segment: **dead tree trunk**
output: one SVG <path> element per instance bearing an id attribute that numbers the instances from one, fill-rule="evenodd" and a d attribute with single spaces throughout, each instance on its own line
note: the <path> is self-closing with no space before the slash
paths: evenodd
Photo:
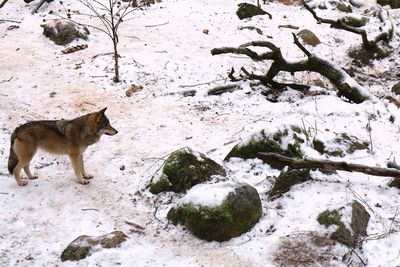
<path id="1" fill-rule="evenodd" d="M 296 61 L 298 62 L 289 62 L 283 58 L 280 48 L 276 47 L 273 43 L 266 41 L 255 41 L 244 44 L 236 48 L 232 47 L 213 48 L 210 54 L 215 55 L 230 53 L 246 55 L 254 61 L 272 60 L 273 62 L 271 66 L 265 75 L 257 75 L 250 73 L 243 68 L 241 69 L 248 77 L 248 79 L 261 81 L 265 85 L 275 85 L 273 79 L 280 71 L 284 71 L 292 73 L 303 71 L 307 71 L 316 72 L 327 78 L 338 90 L 338 96 L 343 96 L 355 103 L 360 103 L 371 98 L 369 94 L 352 78 L 342 69 L 338 66 L 309 52 L 298 40 L 295 34 L 293 34 L 294 42 L 306 55 L 307 59 Z M 255 52 L 248 48 L 251 46 L 265 47 L 272 51 L 261 54 Z"/>

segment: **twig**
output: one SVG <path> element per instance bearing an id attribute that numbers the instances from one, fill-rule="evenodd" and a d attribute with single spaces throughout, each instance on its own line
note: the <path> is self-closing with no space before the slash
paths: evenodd
<path id="1" fill-rule="evenodd" d="M 208 85 L 212 83 L 216 83 L 215 82 L 226 80 L 224 79 L 219 79 L 215 80 L 207 82 L 200 83 L 191 85 L 179 85 L 180 88 L 186 88 L 197 87 L 203 85 Z"/>
<path id="2" fill-rule="evenodd" d="M 145 227 L 142 226 L 136 223 L 128 221 L 125 221 L 125 223 L 131 226 L 133 226 L 141 230 L 145 230 Z"/>
<path id="3" fill-rule="evenodd" d="M 145 27 L 149 28 L 152 27 L 156 27 L 165 25 L 169 23 L 169 21 L 166 22 L 161 24 L 151 25 L 146 25 Z"/>
<path id="4" fill-rule="evenodd" d="M 0 19 L 0 22 L 8 22 L 17 23 L 21 23 L 21 21 L 18 21 L 6 19 Z"/>
<path id="5" fill-rule="evenodd" d="M 289 25 L 279 25 L 278 28 L 287 28 L 297 30 L 300 28 L 297 26 L 292 25 L 288 24 Z"/>
<path id="6" fill-rule="evenodd" d="M 4 80 L 0 82 L 1 83 L 3 83 L 11 81 L 13 78 L 13 76 L 11 76 L 8 80 Z"/>
<path id="7" fill-rule="evenodd" d="M 92 61 L 98 57 L 101 56 L 112 55 L 115 53 L 111 52 L 107 52 L 109 53 L 101 53 L 96 55 L 91 58 Z"/>
<path id="8" fill-rule="evenodd" d="M 395 162 L 390 161 L 387 163 L 387 167 L 390 168 L 392 168 L 400 170 L 400 166 Z"/>
<path id="9" fill-rule="evenodd" d="M 45 2 L 47 1 L 45 0 L 41 0 L 36 7 L 32 12 L 32 14 L 37 13 L 37 12 L 44 3 Z"/>
<path id="10" fill-rule="evenodd" d="M 92 208 L 81 208 L 82 211 L 100 211 L 98 209 Z"/>
<path id="11" fill-rule="evenodd" d="M 10 193 L 4 192 L 0 192 L 1 195 L 8 195 Z"/>

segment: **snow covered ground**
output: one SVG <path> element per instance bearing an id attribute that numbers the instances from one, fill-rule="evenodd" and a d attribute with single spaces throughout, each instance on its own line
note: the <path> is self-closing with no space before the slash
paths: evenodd
<path id="1" fill-rule="evenodd" d="M 280 47 L 285 57 L 302 58 L 303 54 L 293 43 L 291 32 L 298 31 L 277 26 L 289 24 L 312 30 L 323 42 L 316 47 L 308 49 L 343 66 L 348 66 L 350 61 L 346 54 L 347 49 L 360 45 L 358 36 L 317 24 L 310 14 L 299 6 L 286 6 L 277 2 L 262 5 L 273 17 L 260 16 L 240 21 L 235 14 L 239 0 L 166 0 L 135 12 L 132 19 L 122 24 L 120 29 L 121 83 L 113 84 L 113 62 L 111 56 L 94 56 L 112 51 L 111 42 L 103 33 L 92 30 L 88 42 L 76 41 L 72 44 L 88 43 L 88 49 L 65 55 L 60 52 L 64 47 L 58 46 L 42 35 L 41 22 L 54 17 L 47 12 L 52 8 L 56 13 L 63 8 L 56 1 L 45 5 L 38 14 L 31 15 L 30 11 L 36 3 L 26 4 L 21 1 L 9 1 L 0 11 L 0 19 L 15 20 L 22 23 L 0 22 L 0 211 L 0 266 L 276 266 L 274 255 L 283 238 L 301 233 L 316 232 L 325 233 L 326 229 L 316 221 L 317 215 L 328 208 L 338 208 L 356 199 L 365 205 L 371 217 L 362 253 L 369 266 L 400 266 L 399 189 L 386 187 L 390 179 L 357 173 L 339 172 L 333 176 L 314 172 L 315 181 L 296 186 L 281 198 L 268 201 L 266 194 L 278 172 L 256 160 L 221 162 L 225 156 L 236 143 L 261 129 L 271 129 L 288 124 L 303 125 L 321 139 L 327 134 L 347 132 L 363 140 L 371 141 L 366 125 L 370 122 L 373 153 L 363 150 L 342 158 L 331 159 L 384 167 L 389 159 L 400 158 L 400 113 L 397 107 L 380 97 L 389 93 L 396 80 L 385 78 L 384 73 L 400 71 L 398 48 L 393 56 L 360 70 L 367 74 L 374 73 L 377 82 L 363 84 L 375 99 L 358 105 L 345 102 L 333 94 L 302 98 L 292 90 L 284 94 L 281 102 L 271 103 L 247 85 L 241 90 L 219 96 L 206 96 L 207 89 L 223 84 L 230 69 L 245 66 L 250 70 L 267 68 L 265 63 L 254 64 L 246 57 L 233 55 L 211 56 L 210 49 L 223 46 L 237 46 L 251 40 L 270 40 Z M 263 217 L 249 233 L 222 243 L 202 241 L 183 229 L 169 224 L 165 217 L 169 209 L 180 198 L 173 194 L 152 195 L 144 188 L 166 155 L 181 147 L 190 147 L 225 165 L 231 179 L 246 182 L 256 187 L 263 201 Z M 25 187 L 19 187 L 7 171 L 10 136 L 16 126 L 30 120 L 73 118 L 108 106 L 107 113 L 112 125 L 120 132 L 115 136 L 106 136 L 85 152 L 86 169 L 96 177 L 86 186 L 77 184 L 68 157 L 38 153 L 32 162 L 39 179 L 32 181 Z M 63 249 L 79 235 L 103 235 L 116 229 L 121 230 L 131 237 L 120 248 L 100 250 L 82 261 L 61 263 L 60 256 Z M 314 75 L 306 74 L 282 74 L 280 78 L 290 82 L 312 81 Z M 328 264 L 334 266 L 346 265 L 340 259 L 349 249 L 337 244 L 335 250 L 339 259 Z M 132 84 L 142 85 L 144 89 L 130 97 L 125 97 L 125 90 Z M 199 92 L 193 97 L 169 94 L 195 88 Z M 127 221 L 145 226 L 144 233 L 135 232 Z M 240 30 L 241 26 L 254 26 L 263 29 L 264 35 L 246 29 Z M 393 22 L 398 25 L 400 21 L 400 12 L 393 11 Z M 334 10 L 320 11 L 327 16 L 338 16 Z M 311 147 L 307 156 L 321 158 Z M 18 29 L 6 30 L 11 25 L 19 25 Z M 391 115 L 396 119 L 393 124 L 388 121 Z M 399 44 L 396 32 L 394 48 Z M 71 9 L 81 8 L 73 2 Z"/>

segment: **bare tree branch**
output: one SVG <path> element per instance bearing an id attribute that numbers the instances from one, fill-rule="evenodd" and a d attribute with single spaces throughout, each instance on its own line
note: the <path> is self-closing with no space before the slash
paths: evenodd
<path id="1" fill-rule="evenodd" d="M 244 68 L 240 69 L 246 74 L 250 80 L 259 80 L 265 85 L 277 85 L 273 80 L 276 75 L 281 71 L 292 73 L 303 71 L 309 71 L 316 72 L 327 78 L 329 81 L 337 87 L 339 96 L 344 96 L 351 101 L 356 103 L 360 103 L 370 98 L 369 94 L 353 79 L 342 69 L 338 66 L 311 53 L 303 46 L 301 45 L 296 36 L 293 33 L 294 43 L 306 54 L 307 59 L 296 61 L 298 62 L 288 61 L 283 57 L 280 49 L 270 42 L 264 41 L 255 41 L 244 44 L 236 48 L 234 47 L 229 47 L 215 48 L 211 50 L 211 55 L 217 55 L 229 53 L 246 55 L 254 61 L 272 60 L 273 62 L 265 75 L 257 75 L 249 72 Z M 251 46 L 266 47 L 273 51 L 260 54 L 255 52 L 249 48 Z"/>

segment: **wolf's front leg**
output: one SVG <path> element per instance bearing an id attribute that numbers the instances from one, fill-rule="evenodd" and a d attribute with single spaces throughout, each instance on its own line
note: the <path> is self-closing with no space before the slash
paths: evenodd
<path id="1" fill-rule="evenodd" d="M 84 154 L 80 154 L 79 161 L 81 168 L 81 172 L 83 176 L 84 179 L 92 179 L 93 177 L 93 175 L 86 173 L 84 166 L 83 155 Z"/>
<path id="2" fill-rule="evenodd" d="M 84 184 L 84 185 L 89 184 L 89 181 L 84 179 L 82 171 L 82 168 L 80 158 L 81 154 L 79 153 L 70 153 L 69 155 L 74 171 L 79 183 Z"/>

